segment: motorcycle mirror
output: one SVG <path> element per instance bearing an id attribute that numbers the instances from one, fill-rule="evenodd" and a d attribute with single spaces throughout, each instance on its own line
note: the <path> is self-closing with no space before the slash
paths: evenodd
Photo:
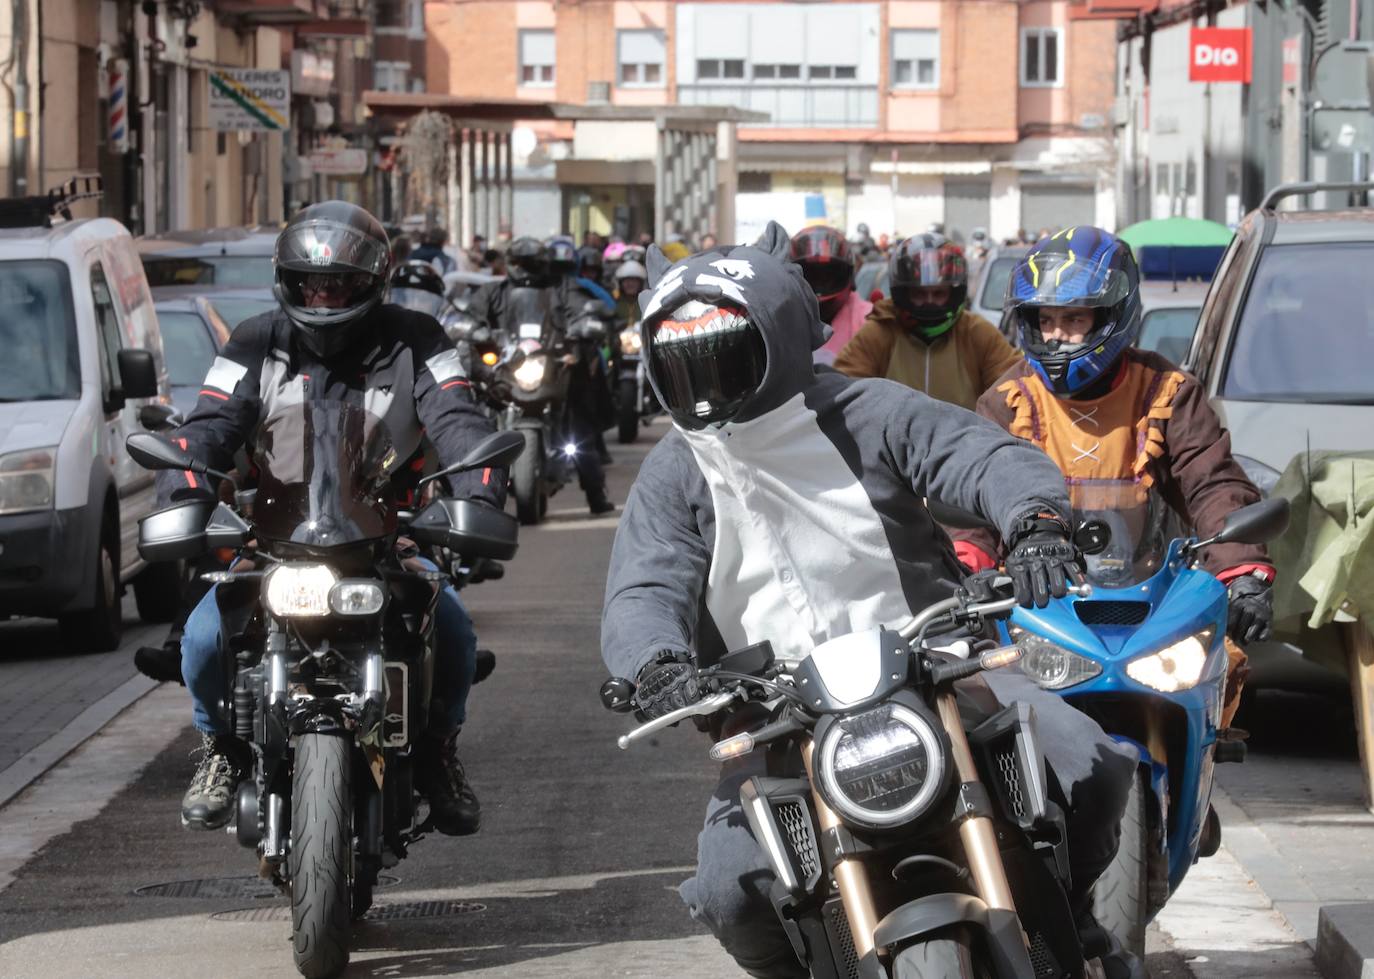
<path id="1" fill-rule="evenodd" d="M 600 690 L 601 702 L 606 709 L 616 713 L 628 713 L 633 710 L 633 695 L 636 687 L 632 681 L 622 678 L 610 678 L 602 686 Z"/>
<path id="2" fill-rule="evenodd" d="M 1263 544 L 1280 536 L 1287 530 L 1290 516 L 1290 503 L 1285 497 L 1272 497 L 1231 512 L 1226 518 L 1220 532 L 1210 539 L 1199 543 L 1197 547 L 1225 543 Z"/>
<path id="3" fill-rule="evenodd" d="M 1094 555 L 1102 552 L 1110 545 L 1111 534 L 1110 527 L 1105 521 L 1097 520 L 1084 521 L 1074 532 L 1073 537 L 1074 544 L 1081 553 L 1087 555 Z"/>
<path id="4" fill-rule="evenodd" d="M 151 470 L 188 470 L 196 473 L 205 474 L 209 472 L 207 467 L 171 442 L 151 432 L 138 432 L 130 435 L 126 440 L 126 447 L 130 455 L 141 467 Z"/>
<path id="5" fill-rule="evenodd" d="M 178 427 L 182 419 L 171 405 L 154 402 L 141 406 L 138 413 L 139 422 L 145 428 L 151 430 L 162 430 Z"/>
<path id="6" fill-rule="evenodd" d="M 507 431 L 494 433 L 486 438 L 469 452 L 463 459 L 451 466 L 420 479 L 418 486 L 422 486 L 438 478 L 463 472 L 486 468 L 507 468 L 521 453 L 525 446 L 525 439 L 520 433 Z"/>

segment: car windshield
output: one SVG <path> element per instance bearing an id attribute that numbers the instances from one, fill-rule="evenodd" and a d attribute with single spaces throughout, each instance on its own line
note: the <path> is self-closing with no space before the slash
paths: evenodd
<path id="1" fill-rule="evenodd" d="M 0 261 L 0 348 L 6 352 L 0 359 L 0 401 L 13 402 L 80 398 L 81 388 L 79 351 L 74 313 L 66 268 L 61 262 L 42 260 L 38 261 Z"/>
<path id="2" fill-rule="evenodd" d="M 150 287 L 197 285 L 249 288 L 271 288 L 275 281 L 271 255 L 240 255 L 175 256 L 160 257 L 146 254 L 143 258 L 144 268 Z"/>
<path id="3" fill-rule="evenodd" d="M 1145 581 L 1158 572 L 1166 555 L 1170 541 L 1180 533 L 1179 522 L 1159 493 L 1130 481 L 1104 480 L 1068 480 L 1067 487 L 1076 526 L 1087 520 L 1099 520 L 1106 523 L 1110 531 L 1110 542 L 1101 553 L 1085 556 L 1087 578 L 1091 583 L 1106 588 L 1122 588 Z"/>
<path id="4" fill-rule="evenodd" d="M 1374 259 L 1374 243 L 1317 243 L 1272 246 L 1263 252 L 1231 344 L 1221 391 L 1224 398 L 1272 402 L 1310 402 L 1332 404 L 1374 404 L 1374 284 L 1367 270 Z"/>
<path id="5" fill-rule="evenodd" d="M 1140 349 L 1156 352 L 1174 364 L 1181 364 L 1189 351 L 1200 313 L 1200 307 L 1171 307 L 1150 310 L 1144 315 L 1141 333 L 1136 345 Z"/>
<path id="6" fill-rule="evenodd" d="M 265 298 L 229 298 L 208 296 L 210 303 L 231 330 L 250 317 L 275 309 L 277 305 L 276 300 Z"/>
<path id="7" fill-rule="evenodd" d="M 1009 279 L 1019 259 L 1009 256 L 995 258 L 989 265 L 984 280 L 981 294 L 978 305 L 985 309 L 1002 309 Z"/>
<path id="8" fill-rule="evenodd" d="M 353 404 L 325 401 L 294 405 L 269 416 L 257 435 L 255 458 L 260 474 L 253 515 L 257 532 L 265 539 L 317 547 L 331 547 L 384 538 L 395 528 L 395 518 L 381 497 L 390 475 L 399 461 L 385 424 L 378 417 Z"/>
<path id="9" fill-rule="evenodd" d="M 170 384 L 177 386 L 189 386 L 201 384 L 216 357 L 216 349 L 208 328 L 199 315 L 189 312 L 158 310 L 158 319 Z"/>

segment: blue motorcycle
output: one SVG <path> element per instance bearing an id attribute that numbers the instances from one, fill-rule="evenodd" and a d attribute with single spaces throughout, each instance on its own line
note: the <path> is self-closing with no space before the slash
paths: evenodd
<path id="1" fill-rule="evenodd" d="M 1118 855 L 1094 887 L 1094 911 L 1099 923 L 1139 955 L 1143 955 L 1145 929 L 1200 856 L 1211 856 L 1220 844 L 1220 826 L 1210 804 L 1215 763 L 1244 760 L 1245 744 L 1219 729 L 1228 663 L 1224 642 L 1227 619 L 1227 588 L 1196 565 L 1208 545 L 1232 542 L 1261 543 L 1282 534 L 1288 519 L 1287 501 L 1277 497 L 1232 512 L 1220 533 L 1205 542 L 1183 535 L 1172 512 L 1156 492 L 1142 495 L 1134 484 L 1070 486 L 1077 518 L 1079 546 L 1085 553 L 1092 595 L 1055 600 L 1045 609 L 1018 608 L 1002 629 L 1025 650 L 1020 667 L 1039 686 L 1057 693 L 1097 721 L 1108 734 L 1135 747 L 1141 760 L 1123 821 Z"/>

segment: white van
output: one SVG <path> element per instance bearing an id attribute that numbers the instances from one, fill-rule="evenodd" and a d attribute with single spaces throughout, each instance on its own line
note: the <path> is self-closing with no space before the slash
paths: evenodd
<path id="1" fill-rule="evenodd" d="M 133 582 L 140 615 L 147 620 L 168 620 L 175 614 L 181 586 L 175 565 L 148 565 L 137 553 L 137 520 L 155 507 L 154 476 L 134 463 L 125 449 L 125 437 L 140 429 L 139 408 L 170 403 L 160 334 L 142 265 L 128 229 L 110 218 L 52 223 L 47 198 L 0 201 L 0 616 L 26 615 L 58 618 L 64 641 L 83 650 L 116 649 L 121 635 L 121 597 L 126 583 Z"/>

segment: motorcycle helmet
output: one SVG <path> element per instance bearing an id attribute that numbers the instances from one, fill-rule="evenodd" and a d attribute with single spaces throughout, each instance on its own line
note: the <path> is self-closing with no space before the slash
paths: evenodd
<path id="1" fill-rule="evenodd" d="M 391 247 L 382 225 L 365 209 L 344 201 L 329 201 L 305 208 L 292 217 L 277 238 L 274 251 L 274 293 L 305 347 L 320 357 L 329 357 L 349 347 L 358 337 L 366 316 L 382 302 L 387 286 Z"/>
<path id="2" fill-rule="evenodd" d="M 644 290 L 647 280 L 647 271 L 641 263 L 636 261 L 625 261 L 618 266 L 615 275 L 615 283 L 622 297 L 634 297 Z M 628 284 L 632 282 L 636 284 L 632 287 Z"/>
<path id="3" fill-rule="evenodd" d="M 578 256 L 576 248 L 571 238 L 563 236 L 557 236 L 549 238 L 545 243 L 548 256 L 548 266 L 550 271 L 555 274 L 571 275 L 576 273 Z"/>
<path id="4" fill-rule="evenodd" d="M 584 246 L 577 251 L 578 275 L 599 282 L 603 271 L 602 250 L 593 246 Z"/>
<path id="5" fill-rule="evenodd" d="M 1020 346 L 1027 360 L 1056 395 L 1074 395 L 1108 374 L 1137 338 L 1142 320 L 1142 306 L 1139 294 L 1139 271 L 1130 247 L 1108 231 L 1089 226 L 1074 227 L 1037 242 L 1012 270 L 1004 305 L 1016 324 Z M 1068 344 L 1058 340 L 1045 340 L 1040 329 L 1040 310 L 1045 307 L 1076 307 L 1094 310 L 1094 326 L 1081 343 Z"/>
<path id="6" fill-rule="evenodd" d="M 506 258 L 509 277 L 517 283 L 540 282 L 548 275 L 548 260 L 547 249 L 538 239 L 523 235 L 511 242 L 506 254 Z"/>
<path id="7" fill-rule="evenodd" d="M 894 250 L 889 259 L 889 279 L 892 299 L 916 335 L 928 343 L 949 332 L 966 307 L 968 292 L 966 263 L 962 251 L 942 236 L 926 232 L 903 240 Z M 941 302 L 923 302 L 916 290 L 929 290 L 942 286 L 947 287 L 948 297 Z"/>
<path id="8" fill-rule="evenodd" d="M 689 429 L 730 421 L 762 384 L 768 363 L 763 335 L 743 308 L 727 305 L 715 305 L 688 298 L 674 308 L 664 308 L 644 322 L 641 331 L 647 351 L 647 363 L 657 389 L 673 419 Z"/>
<path id="9" fill-rule="evenodd" d="M 397 266 L 391 275 L 390 284 L 393 289 L 413 289 L 428 292 L 443 297 L 446 291 L 443 279 L 430 264 L 420 261 L 411 261 Z"/>
<path id="10" fill-rule="evenodd" d="M 849 243 L 837 229 L 818 225 L 805 228 L 791 238 L 790 259 L 799 265 L 808 284 L 816 295 L 820 308 L 821 319 L 828 324 L 833 320 L 853 290 L 856 267 L 852 250 Z"/>
<path id="11" fill-rule="evenodd" d="M 610 242 L 605 248 L 603 252 L 603 260 L 607 263 L 619 261 L 623 260 L 626 252 L 627 246 L 625 242 L 617 239 Z"/>

